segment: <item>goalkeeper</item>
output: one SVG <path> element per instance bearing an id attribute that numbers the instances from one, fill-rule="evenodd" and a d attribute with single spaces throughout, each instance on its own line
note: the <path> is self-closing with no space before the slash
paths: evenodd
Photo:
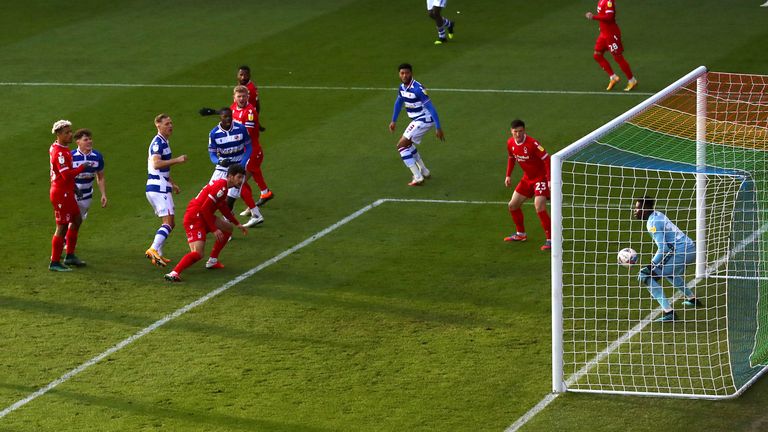
<path id="1" fill-rule="evenodd" d="M 686 299 L 682 304 L 687 307 L 699 307 L 703 306 L 691 289 L 687 287 L 684 277 L 686 265 L 695 262 L 696 256 L 696 248 L 694 242 L 662 213 L 654 210 L 655 200 L 647 196 L 636 200 L 633 212 L 635 219 L 647 221 L 645 226 L 659 249 L 651 260 L 651 264 L 644 267 L 640 270 L 638 277 L 639 281 L 647 286 L 652 296 L 659 304 L 665 313 L 655 321 L 670 322 L 677 318 L 669 300 L 664 296 L 663 289 L 659 282 L 663 279 L 668 280 L 674 287 L 685 295 Z"/>

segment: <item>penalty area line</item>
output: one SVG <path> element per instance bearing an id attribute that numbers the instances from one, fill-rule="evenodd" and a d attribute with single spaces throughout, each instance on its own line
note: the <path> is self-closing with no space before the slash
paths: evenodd
<path id="1" fill-rule="evenodd" d="M 311 244 L 384 203 L 389 202 L 414 202 L 460 204 L 505 204 L 501 202 L 421 199 L 410 199 L 382 198 L 367 205 L 273 257 L 218 287 L 205 295 L 167 315 L 71 370 L 32 393 L 0 411 L 0 420 L 6 416 L 71 379 L 99 362 L 182 315 L 203 304 L 264 269 L 278 262 L 299 250 Z"/>
<path id="2" fill-rule="evenodd" d="M 232 88 L 227 85 L 203 84 L 169 84 L 137 83 L 84 83 L 62 82 L 0 82 L 0 86 L 11 87 L 70 87 L 143 88 L 192 89 L 209 89 Z M 523 94 L 534 95 L 538 94 L 557 95 L 585 95 L 608 96 L 650 96 L 656 93 L 642 92 L 617 92 L 595 91 L 559 90 L 533 89 L 480 89 L 458 88 L 430 88 L 429 90 L 436 92 L 455 93 L 479 93 L 502 94 Z M 396 91 L 396 88 L 382 87 L 329 86 L 260 85 L 261 89 L 288 90 L 350 91 Z"/>

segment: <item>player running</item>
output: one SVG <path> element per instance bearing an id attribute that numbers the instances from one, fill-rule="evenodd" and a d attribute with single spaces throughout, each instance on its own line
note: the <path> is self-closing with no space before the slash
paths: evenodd
<path id="1" fill-rule="evenodd" d="M 197 196 L 189 202 L 183 221 L 189 245 L 191 251 L 182 258 L 172 271 L 164 276 L 167 281 L 181 282 L 180 274 L 185 269 L 201 259 L 204 251 L 207 233 L 214 233 L 216 240 L 208 260 L 205 265 L 207 269 L 219 269 L 225 267 L 217 260 L 220 252 L 230 239 L 234 226 L 240 229 L 244 235 L 247 235 L 247 228 L 240 224 L 227 205 L 226 198 L 229 189 L 239 187 L 244 180 L 245 170 L 241 164 L 232 164 L 227 169 L 226 178 L 213 180 L 201 190 Z M 216 210 L 220 211 L 231 223 L 215 215 Z"/>
<path id="2" fill-rule="evenodd" d="M 92 162 L 92 164 L 87 164 L 85 169 L 75 177 L 76 191 L 76 199 L 83 221 L 87 218 L 88 212 L 92 202 L 94 180 L 97 184 L 101 195 L 100 203 L 102 208 L 106 207 L 107 203 L 106 189 L 104 171 L 104 159 L 101 153 L 95 150 L 93 146 L 92 132 L 88 129 L 78 129 L 74 134 L 74 139 L 78 147 L 72 150 L 72 156 L 73 166 L 76 168 L 88 162 Z"/>
<path id="3" fill-rule="evenodd" d="M 686 284 L 684 278 L 686 265 L 696 262 L 696 244 L 661 212 L 654 210 L 655 200 L 647 196 L 636 200 L 633 210 L 633 215 L 636 220 L 646 221 L 646 227 L 657 246 L 657 252 L 651 260 L 651 264 L 641 268 L 637 279 L 646 286 L 655 300 L 659 303 L 665 313 L 655 321 L 668 322 L 673 321 L 677 318 L 669 301 L 664 295 L 662 287 L 658 282 L 666 278 L 676 289 L 684 294 L 686 298 L 682 304 L 687 307 L 703 307 L 702 301 L 698 300 L 693 292 Z"/>
<path id="4" fill-rule="evenodd" d="M 453 39 L 455 23 L 441 15 L 442 9 L 446 7 L 447 0 L 426 0 L 428 16 L 434 21 L 437 28 L 438 38 L 434 43 L 436 45 L 441 45 L 445 43 L 450 39 Z"/>
<path id="5" fill-rule="evenodd" d="M 511 138 L 507 141 L 508 159 L 505 181 L 506 188 L 511 186 L 511 174 L 516 162 L 520 165 L 523 170 L 524 174 L 514 191 L 508 206 L 514 224 L 517 232 L 503 239 L 508 242 L 523 242 L 528 240 L 524 224 L 524 217 L 521 207 L 522 203 L 529 199 L 534 197 L 534 206 L 546 236 L 546 243 L 539 249 L 546 251 L 551 249 L 551 221 L 546 208 L 547 202 L 550 197 L 550 157 L 537 140 L 527 135 L 525 129 L 525 124 L 522 120 L 516 119 L 511 122 Z"/>
<path id="6" fill-rule="evenodd" d="M 154 265 L 165 266 L 171 261 L 163 256 L 162 248 L 167 238 L 175 226 L 174 215 L 174 205 L 172 193 L 180 194 L 180 189 L 172 180 L 170 173 L 170 167 L 187 161 L 187 155 L 182 155 L 173 159 L 169 143 L 169 139 L 173 131 L 173 124 L 171 118 L 166 114 L 158 114 L 154 121 L 158 132 L 151 142 L 148 151 L 148 179 L 146 185 L 146 196 L 156 215 L 162 219 L 161 227 L 157 230 L 150 248 L 145 251 L 145 255 Z"/>
<path id="7" fill-rule="evenodd" d="M 609 76 L 609 83 L 606 89 L 610 91 L 620 80 L 620 77 L 614 73 L 612 68 L 608 61 L 604 58 L 604 52 L 609 49 L 614 59 L 628 79 L 628 84 L 623 91 L 630 91 L 637 87 L 637 81 L 632 72 L 630 66 L 623 56 L 624 50 L 621 39 L 621 31 L 615 20 L 616 18 L 615 0 L 599 0 L 597 7 L 597 15 L 587 11 L 585 15 L 587 19 L 599 21 L 599 26 L 600 32 L 595 44 L 593 56 L 595 60 Z"/>
<path id="8" fill-rule="evenodd" d="M 53 207 L 56 224 L 56 228 L 51 242 L 52 250 L 49 270 L 60 272 L 72 271 L 69 266 L 81 267 L 87 265 L 75 255 L 79 228 L 82 222 L 81 214 L 76 201 L 75 187 L 75 178 L 87 168 L 92 166 L 93 162 L 86 162 L 75 168 L 72 161 L 72 154 L 68 146 L 72 141 L 73 135 L 70 122 L 66 120 L 58 120 L 53 124 L 52 133 L 56 135 L 56 140 L 49 149 L 50 163 L 50 177 L 51 183 L 49 196 Z M 66 240 L 66 254 L 63 265 L 60 261 Z"/>
<path id="9" fill-rule="evenodd" d="M 412 181 L 407 184 L 410 186 L 418 186 L 431 176 L 431 172 L 428 170 L 415 146 L 421 143 L 421 139 L 431 128 L 435 126 L 437 138 L 444 142 L 445 138 L 438 115 L 424 87 L 417 81 L 413 79 L 412 66 L 406 62 L 398 66 L 400 81 L 399 92 L 395 102 L 392 118 L 389 128 L 391 132 L 395 131 L 397 119 L 402 108 L 404 105 L 411 122 L 406 128 L 397 144 L 397 149 L 403 162 L 413 174 Z"/>

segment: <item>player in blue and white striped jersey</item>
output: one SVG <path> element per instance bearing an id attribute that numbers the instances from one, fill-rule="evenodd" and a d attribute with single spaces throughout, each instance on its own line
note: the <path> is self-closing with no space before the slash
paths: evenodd
<path id="1" fill-rule="evenodd" d="M 169 139 L 173 131 L 173 124 L 171 118 L 166 114 L 158 114 L 155 119 L 155 125 L 158 132 L 150 144 L 148 152 L 148 177 L 146 185 L 146 196 L 156 215 L 161 218 L 162 224 L 156 232 L 151 247 L 145 251 L 145 256 L 156 266 L 166 266 L 171 261 L 162 255 L 162 248 L 167 238 L 175 226 L 174 215 L 174 206 L 172 193 L 179 193 L 180 189 L 172 180 L 170 173 L 170 166 L 186 162 L 188 156 L 182 155 L 173 159 L 169 143 Z"/>
<path id="2" fill-rule="evenodd" d="M 413 79 L 412 68 L 410 64 L 404 63 L 398 67 L 401 82 L 395 103 L 391 122 L 389 128 L 391 132 L 395 131 L 397 118 L 404 105 L 411 122 L 406 128 L 397 144 L 397 149 L 403 162 L 411 171 L 413 175 L 412 181 L 407 184 L 410 186 L 417 186 L 422 184 L 426 178 L 431 176 L 415 146 L 420 143 L 422 138 L 431 128 L 435 126 L 437 138 L 444 142 L 444 135 L 437 112 L 432 103 L 425 88 L 417 81 Z"/>
<path id="3" fill-rule="evenodd" d="M 106 188 L 104 174 L 104 160 L 102 154 L 93 148 L 92 132 L 88 129 L 79 129 L 74 134 L 74 139 L 78 147 L 71 151 L 72 157 L 73 167 L 77 167 L 83 164 L 89 165 L 83 171 L 75 177 L 76 195 L 77 204 L 80 210 L 82 219 L 85 220 L 92 201 L 94 180 L 96 181 L 101 195 L 101 208 L 106 207 L 107 203 Z M 92 164 L 87 164 L 87 162 L 92 162 Z"/>
<path id="4" fill-rule="evenodd" d="M 656 244 L 658 250 L 651 260 L 651 264 L 642 268 L 638 275 L 638 280 L 647 286 L 652 296 L 660 305 L 665 314 L 656 320 L 666 322 L 675 320 L 676 316 L 669 300 L 665 297 L 662 287 L 659 282 L 664 278 L 686 297 L 682 304 L 687 307 L 703 307 L 702 301 L 698 300 L 683 278 L 687 265 L 696 262 L 696 247 L 694 242 L 667 217 L 664 213 L 654 210 L 655 200 L 647 196 L 636 200 L 633 211 L 633 215 L 636 219 L 646 221 L 646 228 Z"/>
<path id="5" fill-rule="evenodd" d="M 233 120 L 233 111 L 228 107 L 219 109 L 220 121 L 209 133 L 208 150 L 211 161 L 215 164 L 215 169 L 210 181 L 226 178 L 228 167 L 236 163 L 245 166 L 252 152 L 252 142 L 246 126 Z M 250 227 L 262 223 L 264 219 L 257 206 L 250 213 L 252 218 L 243 226 Z M 240 197 L 240 186 L 228 189 L 227 203 L 230 209 L 233 208 L 235 200 Z"/>

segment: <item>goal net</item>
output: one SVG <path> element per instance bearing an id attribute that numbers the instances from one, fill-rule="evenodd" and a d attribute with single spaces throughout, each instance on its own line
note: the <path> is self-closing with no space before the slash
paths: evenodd
<path id="1" fill-rule="evenodd" d="M 613 121 L 552 156 L 553 389 L 557 392 L 571 391 L 711 398 L 724 398 L 739 395 L 764 372 L 768 360 L 768 254 L 768 164 L 768 77 L 762 76 L 709 72 L 702 66 Z M 638 277 L 641 268 L 650 263 L 658 248 L 647 231 L 645 221 L 632 218 L 635 201 L 646 196 L 656 199 L 656 207 L 696 243 L 696 263 L 688 266 L 683 277 L 703 306 L 684 307 L 685 298 L 667 279 L 658 279 L 677 316 L 673 322 L 657 322 L 664 312 Z M 626 268 L 617 264 L 617 252 L 628 246 L 638 251 L 639 264 Z"/>

